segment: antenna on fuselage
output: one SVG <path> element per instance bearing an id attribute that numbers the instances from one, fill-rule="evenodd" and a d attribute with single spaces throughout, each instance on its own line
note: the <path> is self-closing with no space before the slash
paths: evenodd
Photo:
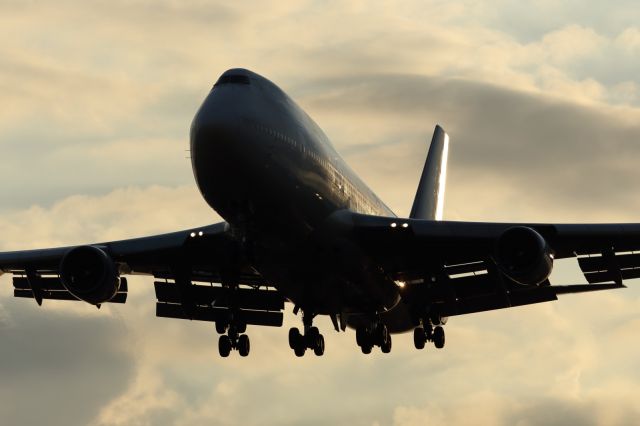
<path id="1" fill-rule="evenodd" d="M 411 212 L 409 217 L 413 219 L 434 220 L 442 220 L 443 216 L 445 190 L 449 140 L 448 134 L 438 125 L 436 125 L 425 164 L 417 190 Z"/>

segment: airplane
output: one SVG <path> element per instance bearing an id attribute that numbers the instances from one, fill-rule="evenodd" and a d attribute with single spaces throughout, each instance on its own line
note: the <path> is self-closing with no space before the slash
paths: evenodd
<path id="1" fill-rule="evenodd" d="M 246 357 L 250 351 L 247 325 L 282 327 L 285 303 L 292 304 L 295 315 L 301 314 L 302 328 L 292 327 L 287 335 L 290 348 L 300 358 L 308 350 L 321 357 L 325 350 L 324 336 L 313 324 L 315 316 L 328 316 L 337 332 L 354 329 L 356 343 L 365 355 L 377 347 L 385 354 L 392 350 L 392 334 L 413 333 L 414 347 L 422 350 L 428 341 L 438 348 L 445 347 L 444 325 L 449 317 L 557 300 L 559 295 L 623 288 L 623 281 L 640 277 L 640 224 L 549 224 L 456 222 L 443 220 L 449 137 L 441 127 L 436 125 L 409 218 L 397 217 L 345 163 L 320 127 L 280 88 L 267 79 L 246 69 L 230 69 L 220 76 L 195 115 L 189 132 L 192 170 L 201 195 L 225 222 L 160 235 L 76 246 L 0 253 L 0 272 L 13 274 L 14 297 L 35 299 L 39 306 L 47 299 L 81 301 L 97 306 L 107 303 L 125 303 L 128 290 L 127 275 L 140 274 L 154 276 L 157 317 L 215 322 L 220 356 L 227 357 L 233 350 Z M 575 258 L 589 284 L 552 285 L 549 280 L 555 259 Z"/>

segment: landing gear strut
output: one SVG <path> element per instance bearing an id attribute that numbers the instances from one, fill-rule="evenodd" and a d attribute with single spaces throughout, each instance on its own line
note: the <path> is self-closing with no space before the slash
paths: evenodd
<path id="1" fill-rule="evenodd" d="M 392 346 L 392 341 L 391 336 L 386 325 L 380 322 L 378 322 L 368 327 L 364 326 L 358 327 L 356 330 L 356 341 L 361 350 L 365 354 L 369 354 L 374 346 L 380 346 L 382 353 L 390 353 Z"/>
<path id="2" fill-rule="evenodd" d="M 434 328 L 429 321 L 425 325 L 414 328 L 414 346 L 419 350 L 423 349 L 427 341 L 432 341 L 435 347 L 439 349 L 443 348 L 445 344 L 445 333 L 443 327 L 439 325 Z"/>
<path id="3" fill-rule="evenodd" d="M 303 357 L 307 349 L 313 350 L 316 356 L 321 356 L 324 354 L 325 346 L 324 336 L 320 333 L 318 328 L 312 325 L 313 315 L 303 314 L 304 334 L 301 334 L 299 329 L 294 327 L 289 330 L 288 340 L 290 348 L 294 350 L 295 355 L 298 357 Z"/>
<path id="4" fill-rule="evenodd" d="M 216 330 L 220 335 L 218 345 L 219 353 L 221 357 L 228 357 L 232 350 L 237 350 L 242 357 L 248 356 L 250 351 L 250 341 L 248 335 L 244 334 L 246 331 L 246 323 L 238 316 L 239 310 L 237 301 L 238 279 L 238 273 L 234 268 L 222 273 L 223 284 L 226 289 L 226 304 L 228 308 L 227 314 L 225 318 L 220 319 L 215 322 Z"/>
<path id="5" fill-rule="evenodd" d="M 216 322 L 216 329 L 218 333 L 223 334 L 219 337 L 218 346 L 220 357 L 228 357 L 232 350 L 237 350 L 242 357 L 248 356 L 250 351 L 250 341 L 248 335 L 243 334 L 246 330 L 246 324 L 235 324 L 227 325 L 222 322 Z"/>

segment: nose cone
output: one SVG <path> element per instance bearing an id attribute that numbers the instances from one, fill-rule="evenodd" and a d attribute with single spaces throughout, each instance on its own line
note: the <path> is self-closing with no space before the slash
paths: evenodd
<path id="1" fill-rule="evenodd" d="M 251 79 L 247 71 L 240 69 L 235 70 L 230 70 L 224 73 L 218 80 L 215 84 L 213 88 L 223 85 L 229 85 L 233 84 L 240 85 L 251 85 Z"/>
<path id="2" fill-rule="evenodd" d="M 275 86 L 274 84 L 262 76 L 247 69 L 241 68 L 234 68 L 226 71 L 221 75 L 214 85 L 214 89 L 221 86 L 234 85 L 238 86 L 239 85 L 251 86 L 254 88 L 264 89 L 266 87 Z"/>
<path id="3" fill-rule="evenodd" d="M 193 143 L 194 134 L 206 127 L 212 127 L 216 128 L 232 126 L 240 119 L 253 117 L 256 113 L 257 105 L 261 99 L 264 78 L 254 72 L 241 68 L 234 68 L 226 71 L 219 77 L 198 111 L 192 124 L 191 134 Z"/>
<path id="4" fill-rule="evenodd" d="M 247 107 L 252 104 L 251 99 L 253 92 L 251 72 L 243 69 L 230 69 L 221 75 L 197 112 L 191 125 L 191 138 L 192 150 L 197 150 L 199 141 L 202 133 L 213 133 L 233 130 L 239 124 L 239 120 L 248 113 Z"/>
<path id="5" fill-rule="evenodd" d="M 197 112 L 192 123 L 190 139 L 191 145 L 191 159 L 194 176 L 202 194 L 212 207 L 216 204 L 215 195 L 225 187 L 229 180 L 243 171 L 247 151 L 251 149 L 247 144 L 252 140 L 248 124 L 254 121 L 261 97 L 257 90 L 260 76 L 245 69 L 231 69 L 221 75 Z"/>

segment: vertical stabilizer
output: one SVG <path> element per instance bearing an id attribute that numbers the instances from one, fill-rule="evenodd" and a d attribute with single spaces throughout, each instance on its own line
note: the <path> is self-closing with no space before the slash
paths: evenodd
<path id="1" fill-rule="evenodd" d="M 416 219 L 433 220 L 442 220 L 443 216 L 448 151 L 449 141 L 449 136 L 438 124 L 435 129 L 425 164 L 410 214 L 410 218 Z"/>

